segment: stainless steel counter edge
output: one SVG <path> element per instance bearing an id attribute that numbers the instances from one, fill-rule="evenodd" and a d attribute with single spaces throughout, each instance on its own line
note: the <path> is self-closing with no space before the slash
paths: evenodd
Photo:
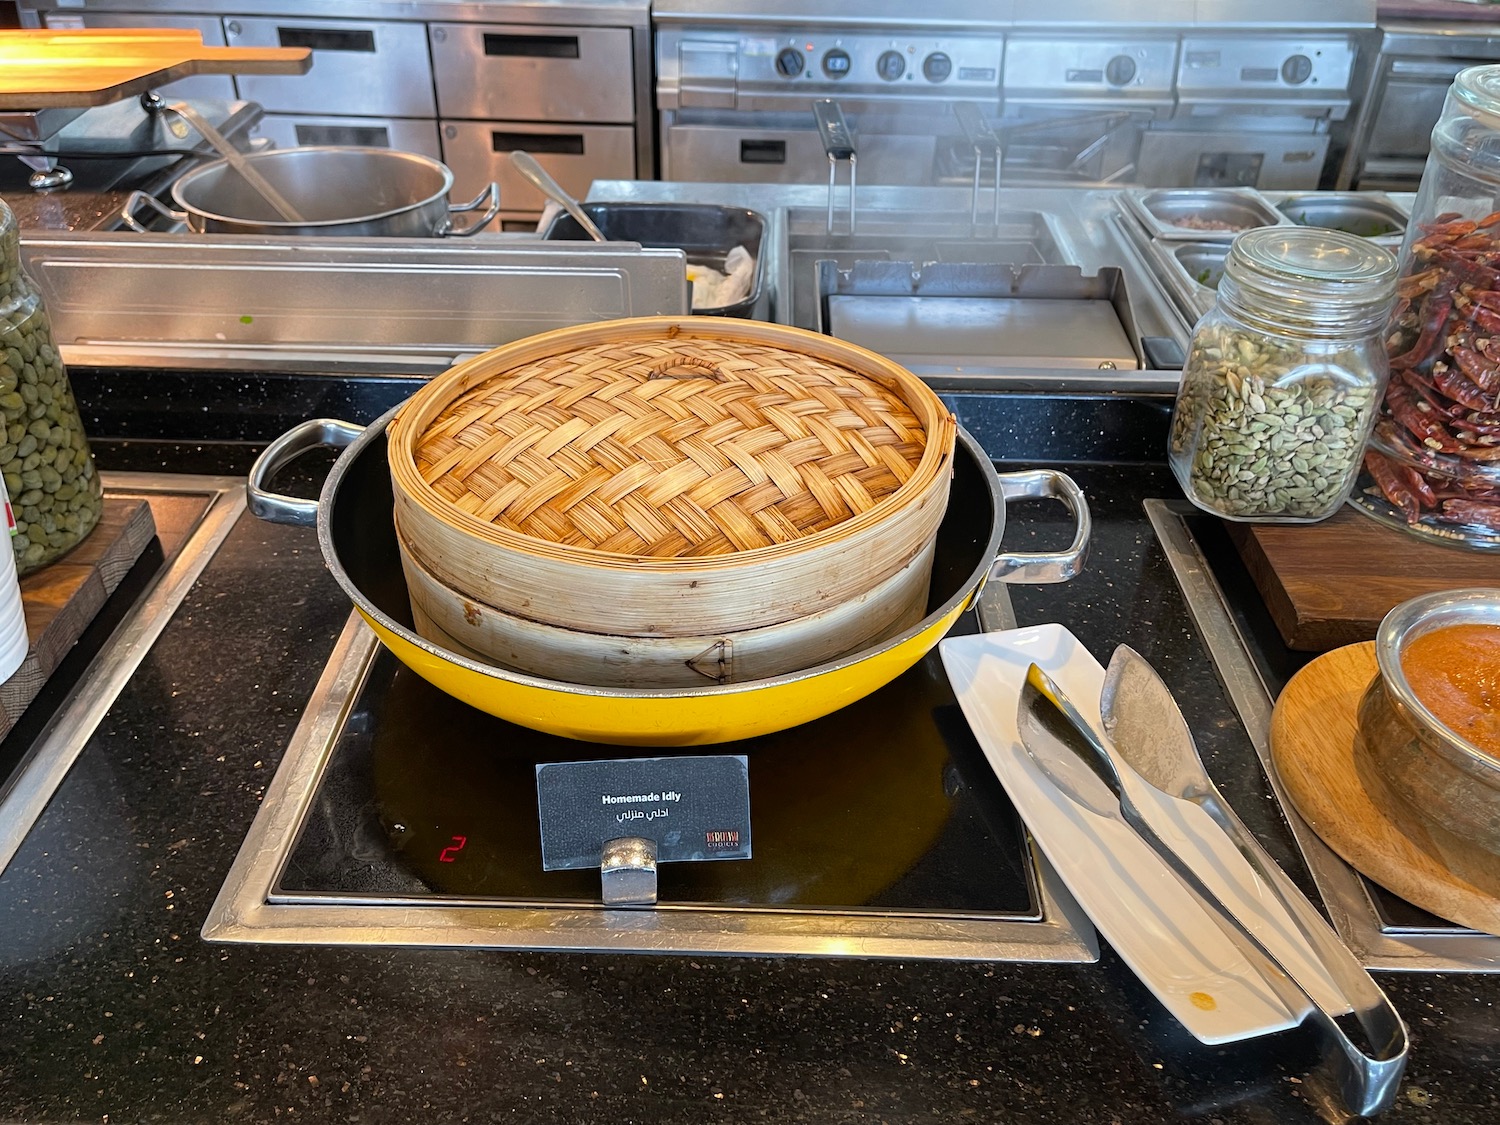
<path id="1" fill-rule="evenodd" d="M 207 506 L 183 546 L 91 662 L 74 691 L 38 739 L 35 746 L 0 793 L 0 875 L 4 871 L 99 724 L 247 506 L 244 483 L 240 478 L 149 473 L 102 473 L 105 488 L 137 493 L 205 494 Z"/>
<path id="2" fill-rule="evenodd" d="M 1215 668 L 1250 737 L 1272 791 L 1290 827 L 1339 936 L 1368 968 L 1380 970 L 1444 972 L 1500 972 L 1500 937 L 1445 926 L 1441 931 L 1386 933 L 1360 876 L 1312 830 L 1293 807 L 1271 759 L 1270 732 L 1273 698 L 1250 658 L 1244 641 L 1227 607 L 1225 597 L 1181 517 L 1190 510 L 1184 502 L 1146 501 L 1146 509 Z"/>
<path id="3" fill-rule="evenodd" d="M 380 647 L 374 632 L 355 614 L 351 614 L 242 846 L 201 929 L 205 940 L 260 943 L 418 945 L 571 951 L 652 952 L 1070 962 L 1092 962 L 1099 958 L 1098 936 L 1050 866 L 1035 852 L 1040 920 L 999 921 L 973 917 L 659 905 L 650 909 L 613 909 L 521 902 L 506 906 L 419 903 L 380 905 L 334 896 L 278 896 L 274 889 L 316 794 L 321 771 L 336 741 L 349 705 Z"/>

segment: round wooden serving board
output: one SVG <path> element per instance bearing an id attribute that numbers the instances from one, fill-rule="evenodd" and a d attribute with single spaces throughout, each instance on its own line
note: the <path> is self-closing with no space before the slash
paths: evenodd
<path id="1" fill-rule="evenodd" d="M 1274 707 L 1271 728 L 1271 751 L 1275 766 L 1294 807 L 1326 844 L 1360 872 L 1418 907 L 1470 928 L 1500 935 L 1500 857 L 1452 837 L 1440 838 L 1414 817 L 1377 777 L 1356 760 L 1354 749 L 1359 701 L 1377 670 L 1374 642 L 1365 642 L 1327 652 L 1303 668 L 1287 685 Z"/>

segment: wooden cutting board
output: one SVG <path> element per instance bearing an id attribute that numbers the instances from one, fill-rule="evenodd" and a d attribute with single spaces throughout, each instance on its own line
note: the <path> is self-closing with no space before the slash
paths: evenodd
<path id="1" fill-rule="evenodd" d="M 1271 725 L 1271 754 L 1276 771 L 1293 806 L 1313 830 L 1352 867 L 1399 896 L 1433 914 L 1485 932 L 1500 934 L 1500 857 L 1450 836 L 1439 837 L 1419 820 L 1355 754 L 1358 704 L 1378 669 L 1372 641 L 1322 654 L 1295 675 L 1276 702 Z"/>
<path id="2" fill-rule="evenodd" d="M 1329 520 L 1313 525 L 1227 523 L 1227 528 L 1288 648 L 1305 651 L 1323 651 L 1373 638 L 1383 616 L 1398 603 L 1419 594 L 1468 586 L 1500 586 L 1500 555 L 1427 543 L 1346 507 Z"/>
<path id="3" fill-rule="evenodd" d="M 84 107 L 109 104 L 184 77 L 199 74 L 302 74 L 312 66 L 310 48 L 233 48 L 204 46 L 199 31 L 188 29 L 121 29 L 33 30 L 0 30 L 0 110 L 30 110 L 55 107 Z"/>
<path id="4" fill-rule="evenodd" d="M 100 521 L 83 542 L 56 562 L 23 577 L 21 583 L 30 647 L 22 666 L 0 686 L 0 738 L 10 731 L 157 533 L 150 505 L 145 499 L 106 497 Z M 8 541 L 0 545 L 9 550 Z"/>

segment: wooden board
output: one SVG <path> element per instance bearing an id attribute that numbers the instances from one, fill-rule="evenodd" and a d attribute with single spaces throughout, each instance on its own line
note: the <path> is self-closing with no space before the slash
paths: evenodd
<path id="1" fill-rule="evenodd" d="M 12 728 L 157 533 L 150 504 L 144 499 L 106 497 L 100 521 L 83 542 L 56 562 L 23 577 L 21 583 L 30 648 L 18 671 L 0 686 L 0 738 Z"/>
<path id="2" fill-rule="evenodd" d="M 1451 837 L 1437 838 L 1355 756 L 1358 705 L 1377 668 L 1373 641 L 1323 653 L 1291 679 L 1275 705 L 1271 726 L 1271 757 L 1292 805 L 1315 832 L 1352 867 L 1416 906 L 1470 928 L 1500 935 L 1500 857 Z"/>
<path id="3" fill-rule="evenodd" d="M 1329 520 L 1313 525 L 1228 523 L 1227 528 L 1288 648 L 1305 651 L 1323 651 L 1373 638 L 1384 615 L 1397 604 L 1419 594 L 1468 586 L 1500 586 L 1500 555 L 1428 543 L 1347 507 Z"/>
<path id="4" fill-rule="evenodd" d="M 302 74 L 312 66 L 310 48 L 232 48 L 204 46 L 199 31 L 188 29 L 88 29 L 80 30 L 0 30 L 0 110 L 31 110 L 55 107 L 84 107 L 108 104 L 195 74 Z"/>

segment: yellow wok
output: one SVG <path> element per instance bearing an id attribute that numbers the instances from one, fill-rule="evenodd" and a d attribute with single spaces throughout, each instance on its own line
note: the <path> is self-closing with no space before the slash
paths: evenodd
<path id="1" fill-rule="evenodd" d="M 275 522 L 316 527 L 326 563 L 363 618 L 402 662 L 441 690 L 489 714 L 535 730 L 586 741 L 637 746 L 685 746 L 728 742 L 781 730 L 824 716 L 878 689 L 920 660 L 947 632 L 991 578 L 1024 582 L 1060 582 L 1078 573 L 1091 531 L 1086 502 L 1076 484 L 1063 474 L 1047 469 L 998 475 L 975 440 L 960 429 L 948 509 L 938 533 L 927 615 L 921 621 L 888 640 L 824 665 L 763 680 L 691 689 L 615 689 L 549 680 L 506 670 L 436 645 L 415 633 L 392 520 L 393 497 L 387 460 L 386 428 L 394 409 L 366 428 L 326 419 L 303 423 L 272 443 L 252 467 L 248 505 L 257 516 Z M 1054 554 L 1000 554 L 1007 498 L 1040 496 L 1061 498 L 1075 514 L 1078 532 L 1068 550 Z M 316 502 L 271 492 L 269 481 L 291 459 L 318 446 L 344 447 Z"/>

